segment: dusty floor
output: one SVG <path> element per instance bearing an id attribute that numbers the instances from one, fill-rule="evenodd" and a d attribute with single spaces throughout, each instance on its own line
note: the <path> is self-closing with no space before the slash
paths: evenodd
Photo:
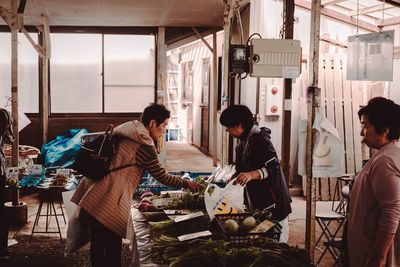
<path id="1" fill-rule="evenodd" d="M 12 228 L 9 234 L 9 239 L 15 239 L 18 243 L 9 247 L 11 260 L 0 262 L 0 266 L 90 266 L 89 261 L 89 253 L 88 248 L 82 250 L 71 255 L 65 259 L 63 255 L 67 226 L 59 216 L 61 233 L 63 238 L 63 243 L 61 243 L 58 234 L 34 234 L 30 243 L 29 239 L 39 204 L 39 201 L 36 194 L 27 195 L 20 199 L 28 204 L 28 223 L 21 227 L 16 227 Z M 166 159 L 166 166 L 170 171 L 185 170 L 196 172 L 209 172 L 213 170 L 212 159 L 199 152 L 197 148 L 177 143 L 167 144 L 168 153 Z M 290 233 L 288 244 L 298 246 L 304 249 L 306 205 L 305 198 L 301 197 L 293 197 L 292 207 L 293 211 L 289 218 Z M 128 266 L 131 259 L 129 251 L 128 245 L 124 243 L 122 260 L 123 266 Z M 326 254 L 323 258 L 319 266 L 334 266 L 334 261 L 330 254 Z M 331 208 L 331 202 L 318 202 L 317 211 L 329 211 Z M 50 223 L 49 231 L 58 230 L 53 216 Z M 45 217 L 41 217 L 39 224 L 39 228 L 34 231 L 44 229 L 45 221 Z M 320 234 L 321 230 L 316 224 L 316 237 Z M 315 258 L 318 259 L 320 252 L 316 251 Z M 58 205 L 56 205 L 57 213 L 60 211 Z M 46 212 L 44 207 L 41 214 Z M 331 227 L 337 226 L 332 223 Z M 183 159 L 190 159 L 189 161 Z"/>

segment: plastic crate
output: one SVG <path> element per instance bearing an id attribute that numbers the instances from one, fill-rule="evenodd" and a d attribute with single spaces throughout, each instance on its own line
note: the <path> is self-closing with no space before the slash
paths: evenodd
<path id="1" fill-rule="evenodd" d="M 227 233 L 225 229 L 225 221 L 229 219 L 235 219 L 238 223 L 242 221 L 246 218 L 252 214 L 248 213 L 239 213 L 237 214 L 219 214 L 215 215 L 216 220 L 221 228 L 227 240 L 230 244 L 230 246 L 235 247 L 241 247 L 258 246 L 265 242 L 261 242 L 261 239 L 270 238 L 279 241 L 280 236 L 281 232 L 273 228 L 268 231 L 264 233 L 250 233 L 244 232 L 239 230 L 237 233 L 233 234 Z"/>
<path id="2" fill-rule="evenodd" d="M 160 194 L 161 191 L 165 191 L 178 190 L 182 188 L 177 187 L 173 187 L 162 184 L 155 180 L 148 172 L 144 172 L 143 176 L 138 187 L 137 188 L 135 192 L 135 195 L 139 195 L 143 192 L 148 191 L 150 191 L 156 194 Z M 193 179 L 199 176 L 207 176 L 211 174 L 212 173 L 206 172 L 196 172 L 181 171 L 177 172 L 169 172 L 169 174 L 174 175 L 182 176 L 187 173 L 188 175 L 189 173 L 190 178 Z"/>
<path id="3" fill-rule="evenodd" d="M 144 184 L 138 186 L 135 192 L 135 194 L 140 194 L 146 191 L 150 191 L 156 194 L 160 194 L 161 191 L 169 191 L 174 190 L 178 190 L 181 188 L 168 186 L 161 184 Z"/>

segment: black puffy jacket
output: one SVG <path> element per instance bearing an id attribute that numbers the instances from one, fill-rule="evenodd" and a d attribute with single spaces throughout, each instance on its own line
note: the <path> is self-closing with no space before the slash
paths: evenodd
<path id="1" fill-rule="evenodd" d="M 270 139 L 271 130 L 267 128 L 254 125 L 250 131 L 243 133 L 239 140 L 236 150 L 236 173 L 246 172 L 256 170 L 266 166 L 268 173 L 268 178 L 261 180 L 253 180 L 247 183 L 246 187 L 251 203 L 252 208 L 261 210 L 275 203 L 275 208 L 271 210 L 274 219 L 280 221 L 286 218 L 292 212 L 290 204 L 291 200 L 286 182 L 274 147 Z M 245 200 L 247 203 L 246 191 L 245 193 Z"/>

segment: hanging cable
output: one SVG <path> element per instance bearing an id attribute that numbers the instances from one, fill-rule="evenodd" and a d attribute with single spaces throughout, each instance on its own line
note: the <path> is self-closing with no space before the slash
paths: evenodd
<path id="1" fill-rule="evenodd" d="M 237 20 L 239 25 L 240 37 L 240 44 L 243 44 L 243 38 L 244 40 L 243 35 L 244 35 L 243 32 L 243 27 L 240 13 L 240 9 L 239 7 L 236 11 Z"/>
<path id="2" fill-rule="evenodd" d="M 254 33 L 252 34 L 251 34 L 247 40 L 246 44 L 247 44 L 248 46 L 249 42 L 253 36 L 258 36 L 261 40 L 262 38 L 262 36 L 258 33 Z"/>
<path id="3" fill-rule="evenodd" d="M 383 30 L 384 21 L 384 17 L 385 5 L 385 0 L 383 0 L 382 15 L 382 19 L 380 29 L 381 34 Z"/>
<path id="4" fill-rule="evenodd" d="M 282 20 L 282 25 L 280 31 L 280 39 L 284 39 L 285 31 L 286 33 L 286 26 L 285 22 L 286 18 L 286 10 L 283 10 L 281 14 Z"/>
<path id="5" fill-rule="evenodd" d="M 243 78 L 240 73 L 239 75 L 238 73 L 237 78 L 238 80 L 242 80 L 245 79 L 248 75 L 248 73 L 245 73 L 245 75 Z"/>
<path id="6" fill-rule="evenodd" d="M 356 23 L 356 35 L 358 38 L 359 32 L 359 0 L 357 0 L 357 8 Z"/>

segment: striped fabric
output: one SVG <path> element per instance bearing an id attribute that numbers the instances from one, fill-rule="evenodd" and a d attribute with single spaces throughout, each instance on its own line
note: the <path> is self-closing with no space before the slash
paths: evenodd
<path id="1" fill-rule="evenodd" d="M 268 176 L 268 172 L 266 167 L 261 167 L 263 168 L 258 169 L 258 171 L 260 175 L 260 179 L 266 179 Z"/>
<path id="2" fill-rule="evenodd" d="M 161 165 L 158 159 L 153 141 L 150 137 L 146 129 L 140 121 L 130 121 L 115 128 L 114 134 L 123 137 L 118 145 L 110 167 L 113 168 L 123 165 L 137 163 L 133 166 L 116 171 L 109 174 L 101 180 L 96 182 L 87 178 L 83 178 L 72 198 L 71 201 L 77 204 L 106 227 L 122 237 L 126 236 L 133 194 L 137 187 L 145 170 L 162 183 L 172 186 L 186 186 L 186 181 L 177 176 L 169 175 L 165 169 Z"/>

